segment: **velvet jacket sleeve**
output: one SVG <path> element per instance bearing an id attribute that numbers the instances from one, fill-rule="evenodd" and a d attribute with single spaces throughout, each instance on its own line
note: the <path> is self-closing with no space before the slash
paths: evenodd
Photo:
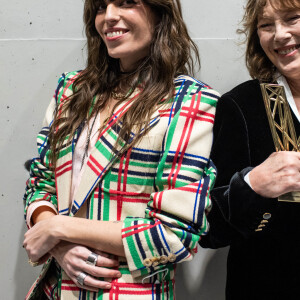
<path id="1" fill-rule="evenodd" d="M 240 238 L 245 238 L 257 234 L 269 234 L 272 220 L 263 221 L 266 213 L 271 215 L 276 214 L 277 199 L 271 199 L 265 198 L 255 193 L 244 180 L 244 176 L 254 167 L 260 163 L 270 155 L 273 151 L 272 138 L 271 138 L 258 83 L 255 81 L 250 81 L 247 86 L 228 93 L 221 97 L 218 104 L 214 129 L 214 142 L 211 157 L 217 168 L 218 174 L 215 186 L 212 192 L 212 197 L 213 207 L 208 217 L 211 226 L 209 234 L 200 242 L 201 246 L 215 248 L 226 246 Z"/>
<path id="2" fill-rule="evenodd" d="M 134 276 L 150 273 L 165 268 L 165 263 L 177 263 L 192 259 L 200 237 L 208 231 L 206 215 L 210 208 L 210 192 L 215 180 L 215 169 L 209 158 L 211 150 L 212 138 L 212 129 L 216 102 L 219 94 L 209 88 L 203 88 L 191 97 L 187 97 L 194 88 L 190 85 L 184 98 L 175 100 L 173 107 L 165 116 L 169 121 L 163 141 L 163 150 L 157 167 L 155 179 L 155 191 L 151 194 L 149 203 L 146 208 L 144 218 L 127 217 L 124 222 L 122 235 L 126 257 L 130 270 Z M 160 258 L 165 258 L 165 262 Z"/>

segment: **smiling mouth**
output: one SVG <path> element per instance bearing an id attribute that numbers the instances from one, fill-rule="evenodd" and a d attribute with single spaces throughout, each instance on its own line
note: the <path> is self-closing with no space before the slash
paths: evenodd
<path id="1" fill-rule="evenodd" d="M 106 35 L 106 36 L 110 38 L 120 36 L 126 33 L 128 31 L 122 30 L 120 30 L 118 31 L 107 32 Z"/>
<path id="2" fill-rule="evenodd" d="M 281 55 L 286 55 L 291 53 L 296 50 L 300 48 L 300 44 L 293 46 L 289 48 L 281 50 L 276 50 L 274 51 Z"/>

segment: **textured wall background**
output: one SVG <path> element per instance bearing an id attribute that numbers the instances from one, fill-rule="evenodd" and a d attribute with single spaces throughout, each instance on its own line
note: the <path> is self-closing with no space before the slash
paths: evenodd
<path id="1" fill-rule="evenodd" d="M 0 164 L 1 168 L 0 183 L 0 287 L 2 299 L 23 299 L 39 270 L 31 267 L 27 264 L 27 256 L 22 247 L 23 235 L 26 229 L 24 224 L 22 198 L 27 174 L 23 167 L 24 161 L 36 155 L 35 138 L 40 128 L 45 110 L 54 92 L 58 78 L 62 72 L 84 68 L 85 44 L 82 22 L 82 0 L 51 0 L 0 0 L 0 85 L 1 89 L 0 100 Z M 202 67 L 197 77 L 221 92 L 225 92 L 248 77 L 243 60 L 241 47 L 237 45 L 237 37 L 235 31 L 241 18 L 244 1 L 238 0 L 221 1 L 217 0 L 182 0 L 184 15 L 191 35 L 199 46 Z M 224 300 L 225 269 L 227 248 L 218 251 L 199 249 L 199 254 L 193 262 L 178 267 L 177 299 Z"/>

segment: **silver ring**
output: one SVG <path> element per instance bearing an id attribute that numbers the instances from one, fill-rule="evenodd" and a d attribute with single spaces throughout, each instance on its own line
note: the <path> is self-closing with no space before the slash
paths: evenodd
<path id="1" fill-rule="evenodd" d="M 91 252 L 86 261 L 87 264 L 94 266 L 96 265 L 98 257 L 98 255 L 93 252 Z"/>
<path id="2" fill-rule="evenodd" d="M 87 276 L 87 274 L 83 272 L 81 272 L 77 277 L 76 279 L 79 285 L 80 284 L 82 286 L 84 285 L 84 281 Z"/>

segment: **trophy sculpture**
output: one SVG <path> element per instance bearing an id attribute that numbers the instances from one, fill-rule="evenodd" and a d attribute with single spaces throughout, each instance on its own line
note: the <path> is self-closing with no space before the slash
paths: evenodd
<path id="1" fill-rule="evenodd" d="M 294 124 L 292 118 L 290 109 L 285 92 L 284 87 L 280 85 L 276 84 L 260 83 L 261 88 L 265 106 L 272 135 L 276 151 L 295 151 L 300 152 L 299 141 L 296 135 Z M 278 197 L 278 201 L 291 202 L 300 202 L 300 191 L 293 191 L 282 195 Z M 275 116 L 278 116 L 277 120 L 275 120 Z"/>

